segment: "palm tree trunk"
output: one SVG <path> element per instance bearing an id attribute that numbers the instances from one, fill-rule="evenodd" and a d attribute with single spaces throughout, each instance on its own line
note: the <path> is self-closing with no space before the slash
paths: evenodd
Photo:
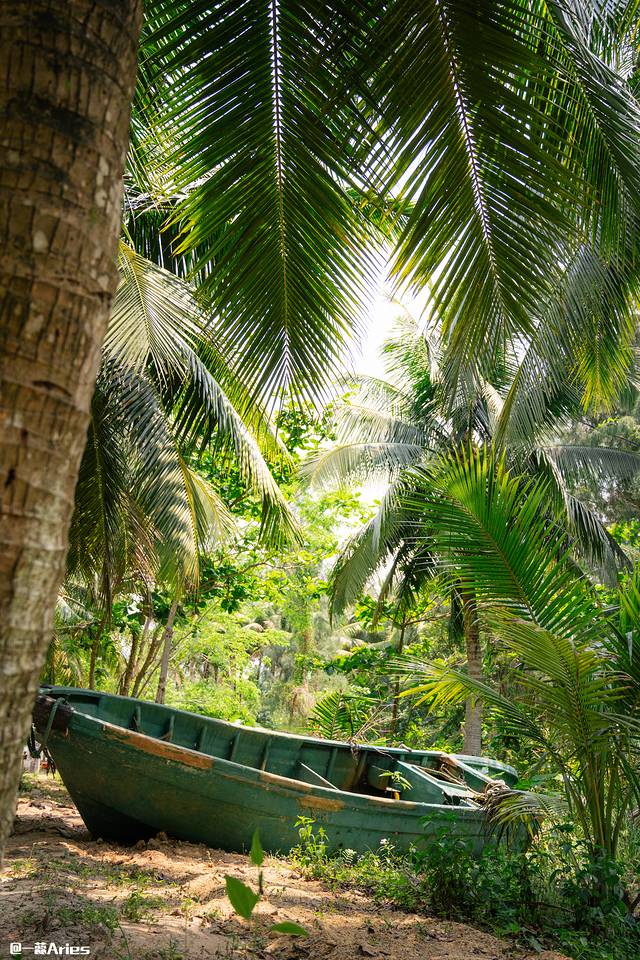
<path id="1" fill-rule="evenodd" d="M 174 598 L 170 608 L 163 636 L 163 648 L 158 687 L 156 697 L 156 703 L 165 703 L 166 687 L 173 635 L 174 622 L 178 603 L 178 599 Z"/>
<path id="2" fill-rule="evenodd" d="M 468 674 L 475 679 L 482 679 L 482 659 L 477 608 L 474 596 L 462 593 L 461 598 L 463 610 L 463 627 L 466 650 Z M 480 701 L 468 697 L 465 707 L 464 739 L 463 748 L 464 753 L 473 756 L 482 756 L 482 705 Z"/>
<path id="3" fill-rule="evenodd" d="M 0 7 L 0 388 L 0 810 L 0 853 L 11 825 L 23 745 L 50 634 L 57 592 L 62 578 L 77 475 L 86 436 L 89 407 L 116 279 L 115 254 L 120 227 L 122 173 L 128 139 L 130 105 L 136 74 L 142 0 L 106 3 L 95 0 L 4 0 Z"/>
<path id="4" fill-rule="evenodd" d="M 147 653 L 142 663 L 135 676 L 131 694 L 134 698 L 139 696 L 143 684 L 150 670 L 153 666 L 161 644 L 161 640 L 163 633 L 162 625 L 158 625 L 154 630 L 149 644 Z"/>
<path id="5" fill-rule="evenodd" d="M 123 696 L 129 696 L 132 679 L 138 662 L 140 651 L 144 649 L 146 644 L 146 639 L 151 628 L 152 618 L 151 614 L 147 613 L 141 634 L 137 629 L 132 635 L 132 642 L 129 656 L 127 660 L 125 669 L 120 682 L 120 694 Z"/>
<path id="6" fill-rule="evenodd" d="M 97 657 L 103 633 L 111 611 L 111 605 L 105 610 L 97 626 L 95 636 L 91 647 L 88 684 L 89 689 L 95 689 L 95 673 L 97 662 Z"/>
<path id="7" fill-rule="evenodd" d="M 390 737 L 392 744 L 396 733 L 398 716 L 398 700 L 400 689 L 400 680 L 399 677 L 395 680 L 394 689 L 392 709 L 392 715 L 390 727 Z M 403 622 L 400 632 L 397 651 L 397 655 L 401 656 L 403 652 L 406 624 Z"/>

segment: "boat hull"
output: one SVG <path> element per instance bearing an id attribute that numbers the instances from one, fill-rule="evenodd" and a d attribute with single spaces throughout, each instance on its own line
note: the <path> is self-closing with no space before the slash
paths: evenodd
<path id="1" fill-rule="evenodd" d="M 379 847 L 383 838 L 400 851 L 407 851 L 410 845 L 419 845 L 444 830 L 465 838 L 478 853 L 488 840 L 485 817 L 481 810 L 360 796 L 299 783 L 264 771 L 250 770 L 232 762 L 193 753 L 135 732 L 100 723 L 98 731 L 78 717 L 66 736 L 56 733 L 48 744 L 61 776 L 92 835 L 128 844 L 150 836 L 161 830 L 177 838 L 234 851 L 248 850 L 253 832 L 258 827 L 263 848 L 271 852 L 288 852 L 298 841 L 298 817 L 310 817 L 326 830 L 330 851 L 348 848 L 361 852 Z"/>
<path id="2" fill-rule="evenodd" d="M 47 747 L 90 832 L 98 837 L 129 844 L 162 831 L 177 838 L 234 851 L 248 850 L 254 830 L 258 828 L 263 848 L 270 852 L 287 852 L 299 842 L 299 817 L 309 818 L 326 831 L 328 852 L 349 848 L 359 852 L 377 849 L 384 840 L 400 852 L 425 845 L 443 832 L 464 839 L 477 855 L 493 837 L 483 810 L 477 806 L 458 806 L 390 799 L 309 783 L 196 750 L 73 710 L 64 728 L 50 730 Z M 301 739 L 314 748 L 319 741 Z"/>

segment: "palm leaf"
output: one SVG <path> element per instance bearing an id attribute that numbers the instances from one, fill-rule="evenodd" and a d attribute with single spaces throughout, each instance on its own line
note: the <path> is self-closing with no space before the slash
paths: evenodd
<path id="1" fill-rule="evenodd" d="M 111 362 L 108 371 L 108 389 L 111 402 L 117 406 L 125 420 L 127 456 L 131 471 L 130 483 L 142 514 L 150 524 L 155 536 L 160 578 L 179 586 L 186 582 L 196 584 L 198 580 L 198 559 L 201 546 L 226 538 L 232 526 L 232 520 L 216 492 L 201 478 L 194 475 L 185 462 L 170 419 L 163 406 L 158 390 L 151 381 Z"/>
<path id="2" fill-rule="evenodd" d="M 397 475 L 402 469 L 415 463 L 423 458 L 425 449 L 419 444 L 392 442 L 367 443 L 363 442 L 336 445 L 307 459 L 302 470 L 304 475 L 308 476 L 314 484 L 320 487 L 333 487 L 357 480 L 371 480 L 378 477 L 389 479 Z"/>
<path id="3" fill-rule="evenodd" d="M 170 0 L 154 0 L 147 8 L 148 28 L 145 40 L 148 68 L 163 86 L 162 132 L 176 148 L 169 160 L 173 167 L 175 189 L 187 192 L 175 218 L 185 227 L 176 254 L 197 254 L 195 268 L 204 279 L 200 288 L 216 312 L 216 334 L 224 342 L 227 356 L 240 365 L 245 379 L 258 396 L 271 399 L 283 388 L 299 395 L 324 387 L 341 366 L 345 343 L 358 322 L 368 271 L 361 254 L 370 227 L 358 199 L 363 181 L 357 183 L 351 172 L 353 109 L 339 70 L 348 66 L 361 28 L 358 9 L 312 3 L 225 0 L 215 8 L 201 2 L 186 4 Z"/>
<path id="4" fill-rule="evenodd" d="M 142 257 L 125 244 L 120 245 L 120 280 L 104 347 L 106 360 L 113 359 L 119 369 L 124 368 L 140 376 L 148 375 L 158 386 L 160 406 L 169 413 L 175 411 L 171 428 L 181 444 L 208 443 L 215 435 L 231 446 L 243 480 L 262 500 L 263 537 L 272 542 L 297 536 L 297 524 L 263 456 L 262 449 L 275 461 L 286 462 L 288 455 L 273 433 L 265 411 L 255 404 L 250 405 L 246 392 L 210 342 L 210 335 L 204 328 L 201 310 L 189 285 L 168 271 Z M 246 412 L 241 417 L 209 368 L 221 373 Z"/>
<path id="5" fill-rule="evenodd" d="M 540 303 L 548 302 L 581 240 L 588 240 L 607 260 L 614 254 L 619 268 L 630 254 L 640 190 L 639 108 L 625 79 L 612 68 L 613 59 L 597 28 L 605 13 L 592 4 L 495 3 L 489 0 L 469 6 L 450 2 L 401 0 L 386 7 L 379 27 L 378 60 L 382 65 L 373 82 L 374 96 L 381 102 L 395 161 L 392 179 L 414 203 L 393 267 L 399 284 L 428 290 L 432 312 L 443 321 L 452 379 L 469 363 L 488 375 L 493 359 L 515 338 L 528 338 L 535 332 Z M 594 388 L 610 396 L 613 385 L 590 369 L 585 357 L 583 374 L 591 377 Z M 619 34 L 610 36 L 610 47 L 629 41 Z"/>
<path id="6" fill-rule="evenodd" d="M 479 452 L 445 456 L 428 468 L 414 468 L 414 485 L 405 498 L 407 507 L 416 511 L 422 519 L 421 538 L 427 541 L 456 582 L 480 603 L 496 600 L 559 634 L 575 626 L 578 611 L 582 611 L 585 631 L 593 615 L 594 602 L 587 583 L 576 579 L 572 565 L 568 561 L 568 545 L 563 530 L 554 526 L 552 505 L 545 482 L 527 481 L 510 473 L 503 460 L 495 460 L 490 449 Z"/>
<path id="7" fill-rule="evenodd" d="M 497 437 L 505 442 L 529 442 L 532 436 L 540 438 L 563 417 L 567 418 L 586 409 L 610 409 L 635 367 L 634 344 L 636 320 L 637 284 L 635 267 L 608 264 L 590 247 L 581 245 L 570 260 L 550 295 L 537 313 L 536 327 L 518 364 L 500 415 Z"/>

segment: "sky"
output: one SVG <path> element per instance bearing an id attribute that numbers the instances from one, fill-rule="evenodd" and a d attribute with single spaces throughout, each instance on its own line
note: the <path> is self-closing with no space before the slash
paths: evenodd
<path id="1" fill-rule="evenodd" d="M 354 351 L 353 364 L 356 372 L 381 377 L 385 375 L 384 365 L 380 355 L 380 350 L 384 340 L 390 336 L 394 322 L 398 314 L 398 307 L 389 300 L 388 292 L 381 283 L 378 291 L 371 305 L 366 324 L 366 330 L 362 343 Z"/>
<path id="2" fill-rule="evenodd" d="M 392 285 L 385 277 L 388 268 L 386 264 L 379 275 L 366 320 L 364 336 L 361 343 L 353 348 L 353 368 L 356 373 L 365 373 L 372 376 L 385 377 L 385 367 L 379 352 L 383 343 L 391 334 L 394 323 L 400 313 L 399 305 L 391 301 Z M 421 297 L 417 298 L 408 293 L 403 294 L 400 299 L 407 309 L 417 321 L 424 315 L 428 292 L 426 291 Z"/>

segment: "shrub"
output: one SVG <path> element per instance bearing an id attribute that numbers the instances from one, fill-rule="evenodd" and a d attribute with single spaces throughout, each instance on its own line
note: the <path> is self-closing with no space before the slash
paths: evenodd
<path id="1" fill-rule="evenodd" d="M 594 863 L 588 845 L 576 835 L 570 823 L 543 832 L 526 854 L 512 851 L 504 844 L 487 845 L 480 857 L 474 856 L 470 847 L 464 840 L 444 831 L 421 850 L 414 849 L 409 855 L 398 855 L 390 842 L 382 842 L 378 850 L 359 855 L 351 849 L 334 856 L 327 856 L 327 833 L 310 818 L 299 818 L 300 843 L 292 852 L 293 861 L 309 874 L 334 886 L 357 888 L 379 900 L 389 902 L 404 909 L 475 922 L 500 935 L 512 935 L 523 944 L 538 951 L 548 947 L 560 949 L 576 960 L 637 960 L 640 955 L 640 923 L 630 915 L 624 900 L 623 870 L 621 864 L 603 857 Z"/>

